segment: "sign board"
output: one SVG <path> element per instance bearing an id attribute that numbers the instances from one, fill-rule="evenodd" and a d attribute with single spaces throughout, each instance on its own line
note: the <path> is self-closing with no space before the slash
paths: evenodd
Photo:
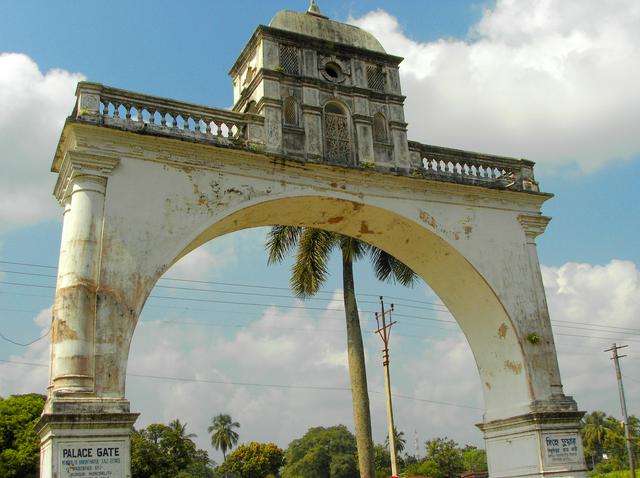
<path id="1" fill-rule="evenodd" d="M 60 478 L 119 478 L 123 476 L 123 468 L 125 461 L 125 450 L 123 441 L 95 442 L 77 442 L 61 443 L 59 449 L 59 461 Z"/>
<path id="2" fill-rule="evenodd" d="M 573 436 L 562 436 L 557 435 L 553 436 L 546 436 L 544 439 L 544 446 L 546 451 L 546 455 L 548 463 L 563 463 L 580 461 L 577 437 Z"/>

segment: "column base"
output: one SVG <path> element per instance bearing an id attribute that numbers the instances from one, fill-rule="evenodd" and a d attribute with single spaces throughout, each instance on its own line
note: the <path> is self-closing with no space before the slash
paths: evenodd
<path id="1" fill-rule="evenodd" d="M 40 456 L 40 478 L 131 478 L 130 453 L 130 436 L 139 413 L 45 413 L 35 427 L 41 441 Z"/>
<path id="2" fill-rule="evenodd" d="M 585 478 L 587 471 L 579 429 L 579 422 L 585 412 L 573 411 L 554 411 L 552 412 L 534 412 L 510 418 L 490 421 L 477 425 L 484 434 L 486 446 L 490 478 L 544 477 L 565 478 Z"/>

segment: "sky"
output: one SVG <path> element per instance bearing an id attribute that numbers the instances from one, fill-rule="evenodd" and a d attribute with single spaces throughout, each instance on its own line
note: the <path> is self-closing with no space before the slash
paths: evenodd
<path id="1" fill-rule="evenodd" d="M 320 0 L 319 7 L 333 19 L 354 24 L 373 32 L 388 52 L 405 57 L 400 69 L 410 139 L 431 144 L 531 159 L 542 190 L 555 194 L 542 211 L 554 219 L 537 243 L 565 393 L 574 397 L 583 411 L 602 410 L 620 417 L 614 370 L 606 350 L 614 342 L 628 345 L 622 364 L 629 413 L 640 414 L 640 324 L 640 212 L 637 182 L 640 172 L 640 4 L 636 0 L 344 1 Z M 137 1 L 83 2 L 3 0 L 0 4 L 0 356 L 0 395 L 45 391 L 52 299 L 60 237 L 61 210 L 51 194 L 55 178 L 49 168 L 64 120 L 73 107 L 75 84 L 83 79 L 140 92 L 226 108 L 232 105 L 232 88 L 227 72 L 258 24 L 266 24 L 279 9 L 306 10 L 307 1 Z M 273 441 L 283 447 L 313 426 L 352 425 L 339 276 L 333 275 L 317 298 L 302 303 L 288 292 L 288 264 L 267 267 L 264 249 L 265 229 L 253 229 L 221 237 L 192 252 L 168 271 L 147 302 L 131 346 L 126 393 L 133 410 L 141 413 L 137 426 L 180 418 L 216 461 L 222 456 L 210 447 L 206 429 L 213 415 L 228 413 L 241 424 L 239 441 Z M 365 341 L 375 441 L 383 443 L 386 435 L 380 341 L 372 332 L 379 294 L 396 303 L 397 324 L 391 348 L 396 426 L 405 433 L 409 452 L 429 438 L 446 435 L 461 443 L 483 444 L 475 424 L 482 421 L 482 392 L 471 352 L 454 319 L 425 284 L 406 289 L 375 283 L 365 262 L 357 267 L 357 284 Z"/>

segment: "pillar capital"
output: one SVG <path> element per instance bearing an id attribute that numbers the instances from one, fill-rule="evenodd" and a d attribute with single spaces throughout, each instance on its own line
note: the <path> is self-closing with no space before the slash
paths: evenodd
<path id="1" fill-rule="evenodd" d="M 541 215 L 519 215 L 518 220 L 524 230 L 528 243 L 535 243 L 535 238 L 543 233 L 551 219 L 550 217 Z"/>
<path id="2" fill-rule="evenodd" d="M 60 203 L 64 205 L 65 199 L 72 193 L 72 186 L 74 179 L 81 176 L 97 178 L 93 181 L 96 182 L 106 184 L 106 179 L 119 164 L 120 159 L 112 157 L 76 151 L 68 151 L 65 155 L 62 163 L 59 168 L 59 175 L 54 190 L 54 194 Z"/>

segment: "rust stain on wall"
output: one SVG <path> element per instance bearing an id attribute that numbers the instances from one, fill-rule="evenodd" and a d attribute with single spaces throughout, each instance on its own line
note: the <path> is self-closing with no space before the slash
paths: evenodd
<path id="1" fill-rule="evenodd" d="M 426 211 L 420 210 L 420 212 L 419 216 L 422 221 L 426 223 L 430 226 L 435 229 L 438 227 L 438 224 L 434 217 L 427 213 Z"/>
<path id="2" fill-rule="evenodd" d="M 332 217 L 327 219 L 327 223 L 331 224 L 335 224 L 343 221 L 344 220 L 344 216 L 335 216 L 337 217 Z"/>
<path id="3" fill-rule="evenodd" d="M 69 327 L 65 320 L 57 320 L 53 329 L 52 336 L 52 342 L 57 343 L 66 340 L 78 340 L 79 336 L 77 332 Z"/>
<path id="4" fill-rule="evenodd" d="M 499 328 L 498 331 L 498 333 L 499 337 L 504 339 L 508 330 L 508 326 L 504 323 L 502 323 Z"/>
<path id="5" fill-rule="evenodd" d="M 373 230 L 369 229 L 368 224 L 366 221 L 361 221 L 360 233 L 365 234 L 374 234 L 375 232 Z"/>
<path id="6" fill-rule="evenodd" d="M 514 374 L 519 375 L 522 371 L 522 365 L 521 363 L 517 363 L 510 360 L 506 360 L 504 363 L 505 367 L 506 368 L 510 369 Z"/>

